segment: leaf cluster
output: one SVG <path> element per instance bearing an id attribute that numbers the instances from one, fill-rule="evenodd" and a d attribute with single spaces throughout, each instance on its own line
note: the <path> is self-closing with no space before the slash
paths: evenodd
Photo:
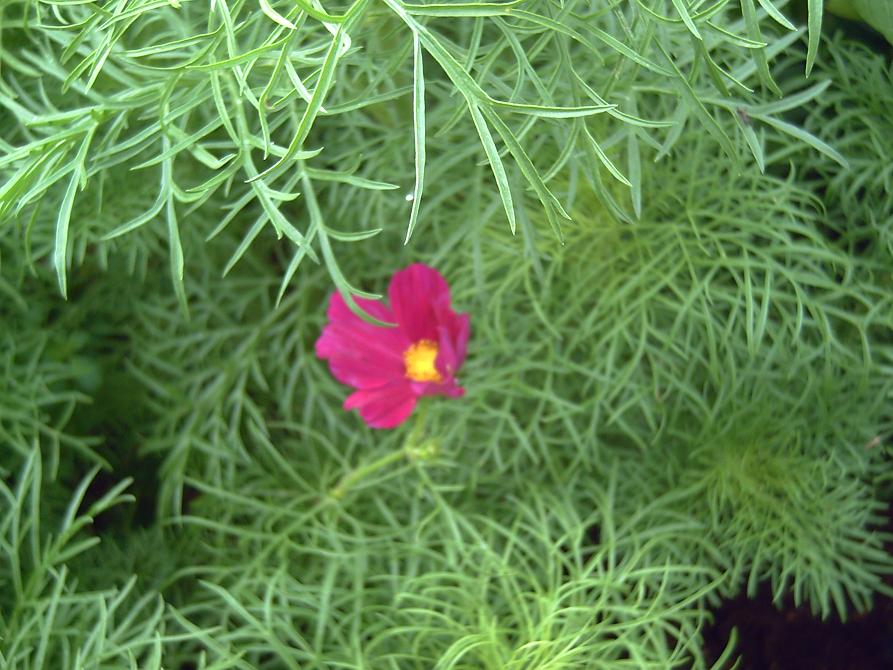
<path id="1" fill-rule="evenodd" d="M 889 137 L 884 60 L 835 37 L 817 59 L 817 34 L 775 37 L 784 20 L 775 4 L 651 2 L 410 5 L 360 2 L 346 7 L 215 2 L 210 12 L 191 3 L 9 4 L 0 102 L 14 113 L 1 120 L 5 199 L 0 204 L 4 344 L 0 382 L 0 439 L 11 451 L 0 472 L 0 662 L 15 668 L 573 668 L 723 668 L 734 664 L 734 638 L 721 659 L 706 658 L 701 637 L 716 601 L 768 581 L 778 602 L 806 603 L 822 616 L 867 610 L 893 567 L 880 526 L 893 392 L 893 303 L 889 290 Z M 455 306 L 474 315 L 462 400 L 436 402 L 407 430 L 374 432 L 340 408 L 345 392 L 312 352 L 332 285 L 360 296 L 379 293 L 394 269 L 421 258 L 448 276 Z M 70 257 L 88 281 L 67 280 Z M 55 298 L 60 281 L 72 300 L 67 307 Z M 804 87 L 804 69 L 822 80 Z M 107 469 L 82 476 L 90 461 Z M 103 443 L 73 436 L 104 433 Z"/>
<path id="2" fill-rule="evenodd" d="M 334 242 L 362 242 L 395 222 L 364 206 L 363 226 L 318 206 L 321 199 L 375 202 L 369 191 L 405 188 L 413 199 L 405 231 L 408 241 L 419 220 L 423 197 L 445 197 L 452 189 L 432 171 L 432 165 L 464 156 L 487 164 L 511 230 L 515 232 L 525 192 L 532 191 L 558 237 L 571 219 L 554 181 L 579 155 L 629 190 L 633 219 L 642 212 L 642 160 L 668 155 L 686 128 L 705 130 L 730 159 L 737 155 L 736 142 L 726 125 L 744 103 L 754 120 L 809 142 L 812 138 L 776 115 L 819 94 L 815 89 L 784 103 L 766 104 L 761 92 L 782 93 L 768 65 L 801 35 L 774 0 L 688 4 L 679 0 L 642 0 L 604 4 L 547 2 L 409 4 L 396 0 L 379 5 L 363 0 L 328 10 L 315 2 L 279 3 L 216 2 L 209 10 L 191 2 L 47 3 L 17 0 L 4 6 L 0 103 L 7 112 L 0 149 L 0 225 L 26 228 L 42 241 L 28 252 L 51 261 L 62 295 L 67 294 L 69 268 L 92 254 L 125 253 L 131 266 L 146 267 L 146 254 L 164 252 L 181 308 L 186 308 L 184 227 L 193 228 L 192 213 L 205 208 L 218 223 L 200 233 L 213 238 L 235 220 L 241 242 L 221 269 L 229 271 L 265 229 L 281 240 L 292 260 L 280 276 L 283 291 L 305 260 L 322 264 L 337 288 L 348 297 L 364 293 L 346 279 Z M 810 2 L 807 74 L 812 69 L 818 46 L 822 2 Z M 758 162 L 764 162 L 756 136 L 745 126 L 740 132 Z"/>

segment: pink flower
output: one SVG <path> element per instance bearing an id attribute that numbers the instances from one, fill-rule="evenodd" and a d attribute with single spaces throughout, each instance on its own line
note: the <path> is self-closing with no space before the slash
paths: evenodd
<path id="1" fill-rule="evenodd" d="M 404 422 L 412 412 L 419 397 L 426 395 L 462 396 L 465 390 L 457 384 L 455 377 L 465 358 L 470 329 L 469 314 L 459 314 L 452 310 L 449 288 L 444 278 L 434 268 L 421 264 L 414 264 L 393 274 L 388 290 L 390 307 L 378 302 L 358 298 L 357 302 L 365 311 L 382 321 L 398 324 L 390 328 L 377 326 L 363 321 L 350 310 L 339 293 L 332 294 L 327 314 L 329 320 L 316 343 L 316 356 L 327 361 L 335 379 L 356 389 L 343 403 L 346 410 L 357 408 L 368 425 L 375 428 L 392 428 Z"/>

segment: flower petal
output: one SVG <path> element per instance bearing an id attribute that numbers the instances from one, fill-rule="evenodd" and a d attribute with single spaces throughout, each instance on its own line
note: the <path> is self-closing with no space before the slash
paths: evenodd
<path id="1" fill-rule="evenodd" d="M 468 314 L 458 314 L 447 309 L 446 313 L 438 315 L 438 357 L 436 363 L 437 368 L 443 378 L 452 378 L 464 362 L 467 350 L 467 344 L 470 333 L 470 318 Z"/>
<path id="2" fill-rule="evenodd" d="M 430 382 L 422 383 L 413 383 L 413 390 L 416 395 L 421 396 L 430 396 L 437 395 L 455 398 L 462 397 L 465 393 L 465 389 L 457 384 L 454 379 L 450 378 L 443 382 L 439 383 Z"/>
<path id="3" fill-rule="evenodd" d="M 316 343 L 316 353 L 319 358 L 328 360 L 332 375 L 341 382 L 359 388 L 378 387 L 405 376 L 403 353 L 410 344 L 398 328 L 386 328 L 367 323 L 351 311 L 339 293 L 334 293 L 331 298 L 328 313 L 329 321 Z M 384 321 L 394 322 L 395 317 L 385 305 L 371 300 L 357 299 L 359 305 L 373 316 Z"/>
<path id="4" fill-rule="evenodd" d="M 393 428 L 404 422 L 411 414 L 416 404 L 417 397 L 409 383 L 403 379 L 377 388 L 361 389 L 348 396 L 344 403 L 344 409 L 349 410 L 359 407 L 359 412 L 364 421 L 371 427 L 382 429 Z"/>
<path id="5" fill-rule="evenodd" d="M 457 314 L 455 327 L 453 331 L 454 343 L 456 354 L 456 369 L 462 366 L 465 360 L 467 352 L 467 346 L 470 335 L 470 315 L 467 313 Z"/>
<path id="6" fill-rule="evenodd" d="M 399 326 L 411 343 L 425 339 L 435 341 L 439 340 L 437 329 L 439 310 L 449 310 L 450 300 L 449 288 L 446 281 L 438 271 L 423 264 L 416 263 L 394 274 L 389 286 L 388 293 L 392 310 Z"/>

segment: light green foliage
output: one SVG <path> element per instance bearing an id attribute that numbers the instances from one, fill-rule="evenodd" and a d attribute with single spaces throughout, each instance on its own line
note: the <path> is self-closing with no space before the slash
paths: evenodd
<path id="1" fill-rule="evenodd" d="M 266 227 L 285 240 L 294 258 L 283 279 L 287 284 L 305 259 L 323 263 L 340 291 L 353 293 L 331 244 L 339 238 L 357 242 L 396 222 L 362 206 L 365 216 L 341 220 L 314 207 L 321 197 L 341 202 L 369 198 L 368 190 L 397 188 L 418 190 L 428 179 L 430 205 L 413 202 L 413 222 L 448 190 L 423 163 L 487 157 L 510 225 L 515 230 L 520 195 L 530 189 L 557 235 L 570 222 L 550 182 L 579 151 L 632 189 L 636 213 L 641 199 L 640 161 L 671 150 L 685 127 L 704 129 L 729 156 L 736 152 L 720 118 L 735 114 L 722 101 L 763 88 L 780 93 L 767 64 L 798 35 L 772 2 L 689 4 L 677 0 L 592 6 L 588 3 L 477 3 L 431 6 L 361 0 L 337 10 L 303 2 L 291 7 L 241 1 L 204 7 L 194 3 L 82 4 L 6 3 L 0 102 L 7 111 L 1 167 L 8 178 L 0 191 L 0 222 L 22 222 L 33 216 L 34 233 L 45 240 L 38 253 L 52 261 L 62 293 L 66 294 L 70 264 L 94 247 L 101 258 L 123 246 L 132 257 L 152 241 L 166 243 L 174 287 L 185 308 L 183 237 L 196 208 L 220 223 L 201 232 L 212 236 L 234 221 L 243 242 L 225 267 L 233 265 Z M 810 14 L 810 58 L 814 58 L 818 26 Z M 628 165 L 619 164 L 610 147 L 624 147 Z"/>
<path id="2" fill-rule="evenodd" d="M 811 107 L 805 123 L 814 133 L 839 147 L 841 152 L 849 158 L 852 170 L 844 171 L 815 155 L 809 157 L 807 165 L 818 173 L 820 182 L 827 190 L 828 223 L 841 238 L 841 243 L 848 251 L 873 258 L 876 262 L 867 266 L 866 271 L 880 283 L 890 280 L 890 274 L 885 274 L 893 260 L 893 170 L 889 158 L 893 145 L 893 71 L 887 59 L 858 45 L 851 45 L 838 38 L 829 44 L 829 62 L 823 67 L 824 73 L 832 74 L 838 84 Z"/>
<path id="3" fill-rule="evenodd" d="M 27 670 L 42 668 L 101 668 L 106 667 L 160 669 L 164 605 L 157 595 L 144 596 L 134 601 L 128 599 L 134 589 L 134 579 L 93 592 L 79 588 L 67 565 L 99 542 L 99 537 L 85 535 L 93 519 L 113 507 L 133 500 L 124 492 L 129 484 L 126 480 L 113 487 L 100 499 L 87 503 L 84 497 L 97 470 L 76 485 L 71 499 L 62 507 L 46 512 L 51 487 L 43 478 L 40 450 L 34 449 L 28 455 L 12 486 L 0 482 L 3 512 L 0 516 L 0 587 L 0 663 L 3 667 Z"/>
<path id="4" fill-rule="evenodd" d="M 773 0 L 407 4 L 398 0 L 329 5 L 316 2 L 11 2 L 0 5 L 0 524 L 0 664 L 11 668 L 284 669 L 725 668 L 735 665 L 734 635 L 722 659 L 709 658 L 702 641 L 712 605 L 768 582 L 777 602 L 805 603 L 823 617 L 867 610 L 893 566 L 879 528 L 889 481 L 893 347 L 890 70 L 883 57 L 838 38 L 819 40 L 817 12 L 799 29 Z M 380 295 L 393 271 L 418 259 L 447 276 L 456 307 L 473 315 L 462 400 L 431 399 L 406 427 L 374 432 L 340 407 L 346 392 L 313 353 L 330 294 Z"/>
<path id="5" fill-rule="evenodd" d="M 656 506 L 645 506 L 637 520 L 621 525 L 614 518 L 616 483 L 606 472 L 604 488 L 588 472 L 572 481 L 572 497 L 533 477 L 523 498 L 504 497 L 505 488 L 494 480 L 472 493 L 448 483 L 449 474 L 436 465 L 417 464 L 380 487 L 357 492 L 337 504 L 311 507 L 316 492 L 303 490 L 299 479 L 271 470 L 251 470 L 248 487 L 238 494 L 203 487 L 200 508 L 213 509 L 216 518 L 194 517 L 186 520 L 212 529 L 215 565 L 233 565 L 233 569 L 203 569 L 205 592 L 186 613 L 219 626 L 209 646 L 223 656 L 245 645 L 282 667 L 314 667 L 333 663 L 350 667 L 467 668 L 574 667 L 596 663 L 596 667 L 622 667 L 623 659 L 635 659 L 640 667 L 706 667 L 695 640 L 705 616 L 700 600 L 717 575 L 701 565 L 647 563 L 648 550 L 672 544 L 680 534 L 694 537 L 698 526 L 655 525 L 646 536 L 638 531 L 636 522 L 656 516 Z M 609 540 L 594 546 L 590 531 L 597 528 Z M 247 563 L 226 558 L 232 554 L 253 556 Z M 253 515 L 243 515 L 248 504 Z"/>

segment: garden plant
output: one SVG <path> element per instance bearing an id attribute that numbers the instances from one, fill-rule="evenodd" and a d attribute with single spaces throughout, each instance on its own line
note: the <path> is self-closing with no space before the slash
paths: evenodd
<path id="1" fill-rule="evenodd" d="M 848 620 L 893 594 L 889 515 L 893 382 L 893 38 L 893 3 L 881 0 L 574 0 L 0 0 L 0 667 L 12 670 L 496 670 L 749 668 L 734 630 L 710 649 L 704 635 L 724 601 L 768 590 L 776 607 L 804 607 L 817 619 Z"/>

